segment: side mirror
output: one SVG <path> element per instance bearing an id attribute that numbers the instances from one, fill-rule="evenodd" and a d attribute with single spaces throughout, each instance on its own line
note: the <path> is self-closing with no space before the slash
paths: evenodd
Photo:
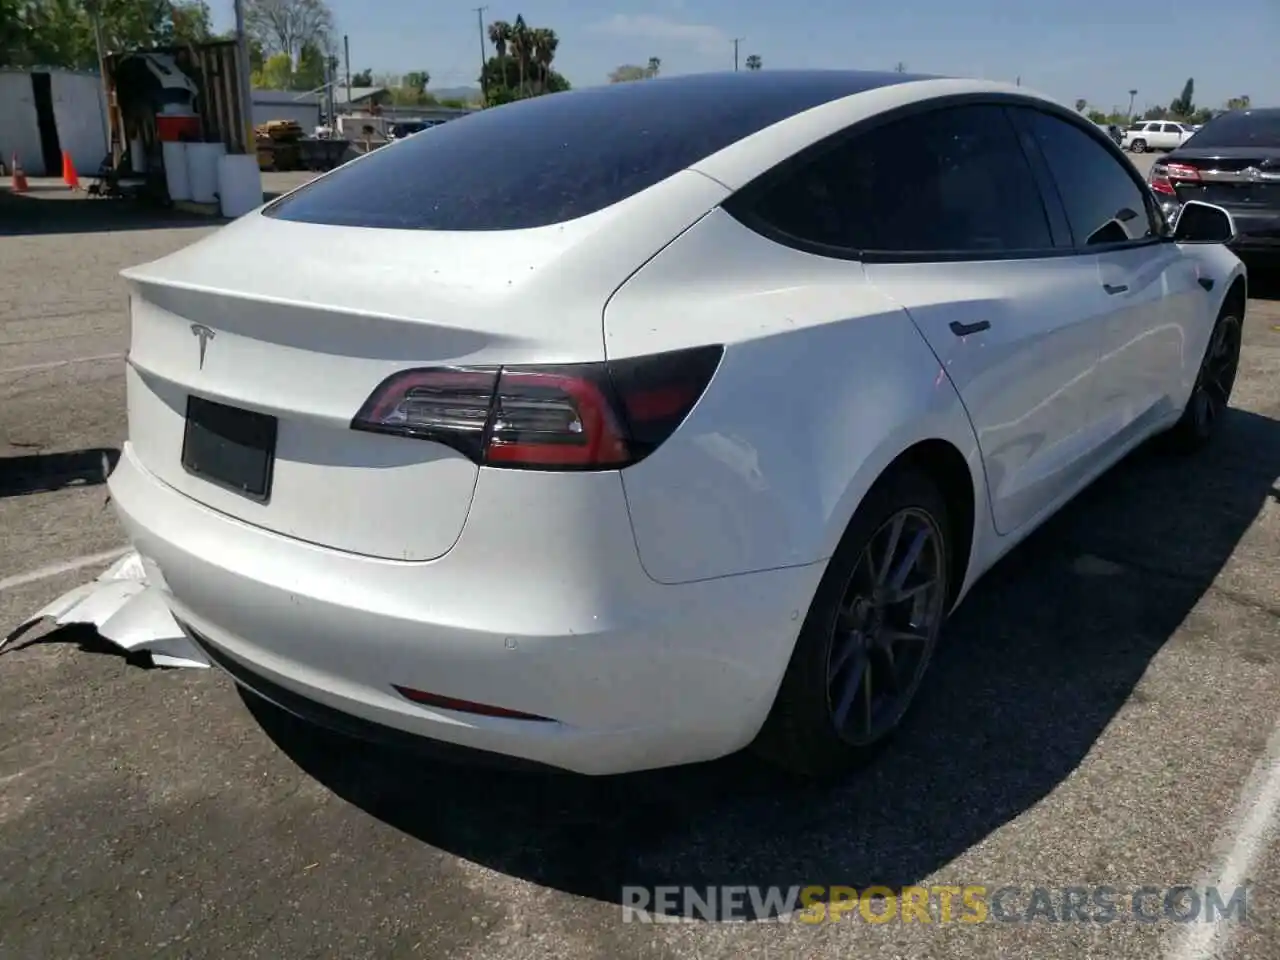
<path id="1" fill-rule="evenodd" d="M 1222 207 L 1197 201 L 1188 201 L 1179 208 L 1173 234 L 1173 241 L 1181 243 L 1223 244 L 1228 243 L 1238 237 L 1234 221 L 1230 213 Z"/>

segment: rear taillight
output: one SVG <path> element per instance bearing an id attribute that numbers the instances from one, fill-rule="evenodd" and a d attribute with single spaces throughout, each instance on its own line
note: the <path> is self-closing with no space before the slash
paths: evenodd
<path id="1" fill-rule="evenodd" d="M 1159 165 L 1155 165 L 1151 169 L 1149 176 L 1149 186 L 1156 193 L 1169 196 L 1176 196 L 1176 192 L 1173 187 L 1163 167 Z"/>
<path id="2" fill-rule="evenodd" d="M 1171 196 L 1176 196 L 1174 181 L 1200 181 L 1199 171 L 1194 167 L 1177 163 L 1153 164 L 1149 177 L 1149 184 L 1152 190 L 1160 194 Z"/>
<path id="3" fill-rule="evenodd" d="M 721 346 L 708 346 L 624 360 L 550 366 L 519 366 L 411 369 L 389 376 L 370 396 L 352 422 L 353 429 L 435 441 L 454 448 L 478 464 L 506 468 L 541 470 L 593 470 L 622 468 L 642 460 L 670 436 L 690 412 L 711 380 L 723 353 Z"/>

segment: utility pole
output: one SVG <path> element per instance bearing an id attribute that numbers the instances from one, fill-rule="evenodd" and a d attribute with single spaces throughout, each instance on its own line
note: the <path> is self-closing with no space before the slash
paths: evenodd
<path id="1" fill-rule="evenodd" d="M 244 153 L 250 155 L 256 155 L 256 141 L 254 133 L 253 112 L 253 103 L 251 87 L 249 46 L 245 25 L 243 0 L 235 0 L 234 6 L 239 65 L 239 74 L 238 78 L 241 96 L 242 124 L 242 134 L 245 138 Z"/>
<path id="2" fill-rule="evenodd" d="M 112 155 L 114 161 L 118 161 L 112 134 L 112 115 L 111 100 L 108 85 L 104 46 L 102 35 L 100 17 L 95 5 L 89 5 L 89 12 L 93 29 L 100 76 L 99 94 L 102 99 L 106 151 Z M 138 169 L 144 158 L 131 158 L 134 171 Z M 129 145 L 123 142 L 123 131 L 122 133 L 121 151 L 129 149 Z"/>
<path id="3" fill-rule="evenodd" d="M 485 28 L 483 14 L 487 10 L 487 6 L 480 6 L 475 9 L 477 13 L 479 32 L 479 38 L 481 57 L 481 64 L 480 83 L 483 102 L 487 105 L 487 93 L 485 79 L 486 53 L 485 38 Z"/>
<path id="4" fill-rule="evenodd" d="M 350 108 L 351 104 L 352 89 L 351 82 L 350 57 L 349 36 L 345 34 L 343 38 L 344 50 L 345 72 L 345 83 L 347 95 L 347 107 Z"/>
<path id="5" fill-rule="evenodd" d="M 746 38 L 734 38 L 732 41 L 734 48 L 734 71 L 739 72 L 739 44 Z"/>
<path id="6" fill-rule="evenodd" d="M 325 123 L 328 127 L 331 135 L 336 135 L 335 100 L 334 89 L 337 82 L 338 70 L 338 57 L 331 53 L 326 55 L 325 62 L 326 68 L 324 94 L 325 104 Z"/>
<path id="7" fill-rule="evenodd" d="M 1130 98 L 1128 112 L 1128 116 L 1132 121 L 1133 113 L 1133 106 L 1138 90 L 1132 88 L 1129 92 Z"/>

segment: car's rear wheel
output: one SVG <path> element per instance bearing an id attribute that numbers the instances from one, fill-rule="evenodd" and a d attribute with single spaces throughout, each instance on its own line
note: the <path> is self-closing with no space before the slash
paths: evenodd
<path id="1" fill-rule="evenodd" d="M 1147 145 L 1145 140 L 1137 139 L 1131 143 L 1130 148 L 1132 152 L 1140 154 L 1145 152 Z"/>
<path id="2" fill-rule="evenodd" d="M 950 549 L 947 507 L 935 484 L 916 470 L 902 470 L 885 477 L 873 488 L 853 518 L 824 575 L 803 626 L 772 711 L 754 746 L 764 758 L 800 776 L 827 777 L 843 774 L 870 756 L 894 734 L 912 705 L 935 648 L 948 605 Z"/>
<path id="3" fill-rule="evenodd" d="M 1224 306 L 1215 324 L 1190 397 L 1181 418 L 1166 435 L 1167 444 L 1177 451 L 1192 452 L 1201 448 L 1211 440 L 1227 410 L 1238 371 L 1242 342 L 1242 321 L 1231 306 Z"/>

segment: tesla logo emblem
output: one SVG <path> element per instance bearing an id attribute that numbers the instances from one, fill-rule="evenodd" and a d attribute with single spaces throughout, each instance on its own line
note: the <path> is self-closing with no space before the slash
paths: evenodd
<path id="1" fill-rule="evenodd" d="M 216 334 L 214 330 L 201 324 L 193 323 L 190 328 L 192 333 L 198 338 L 199 344 L 199 367 L 202 371 L 204 365 L 208 342 L 215 338 Z"/>

